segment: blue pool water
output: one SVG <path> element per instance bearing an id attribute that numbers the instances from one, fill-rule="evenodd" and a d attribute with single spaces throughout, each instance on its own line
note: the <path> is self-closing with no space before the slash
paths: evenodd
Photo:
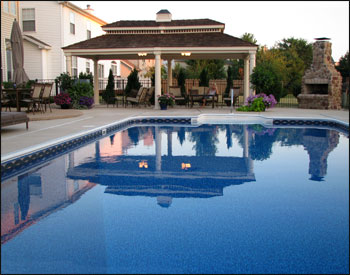
<path id="1" fill-rule="evenodd" d="M 41 164 L 2 178 L 1 189 L 1 273 L 224 273 L 266 273 L 349 274 L 349 138 L 334 130 L 311 128 L 266 128 L 260 125 L 203 125 L 198 127 L 143 126 L 126 129 Z"/>

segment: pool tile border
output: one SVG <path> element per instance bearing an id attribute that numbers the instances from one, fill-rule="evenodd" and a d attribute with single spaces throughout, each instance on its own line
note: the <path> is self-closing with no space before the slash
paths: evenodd
<path id="1" fill-rule="evenodd" d="M 96 128 L 85 132 L 55 140 L 43 146 L 31 148 L 5 156 L 5 160 L 1 159 L 1 178 L 4 179 L 14 175 L 23 169 L 27 170 L 37 165 L 77 149 L 106 135 L 117 131 L 124 130 L 132 126 L 136 126 L 150 124 L 154 125 L 154 124 L 166 126 L 169 125 L 192 126 L 191 122 L 193 118 L 199 118 L 197 117 L 153 117 L 133 117 L 117 122 Z M 349 137 L 349 125 L 341 121 L 330 119 L 294 118 L 272 118 L 272 126 L 293 127 L 319 127 L 337 130 Z"/>

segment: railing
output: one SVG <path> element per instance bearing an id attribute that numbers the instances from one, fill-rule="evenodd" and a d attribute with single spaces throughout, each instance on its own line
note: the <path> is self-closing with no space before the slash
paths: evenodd
<path id="1" fill-rule="evenodd" d="M 284 97 L 280 99 L 276 106 L 276 107 L 293 108 L 298 108 L 298 99 L 291 94 L 289 94 Z M 237 107 L 244 105 L 243 92 L 243 80 L 233 80 L 233 87 L 239 87 L 239 89 L 235 89 L 235 93 L 239 92 L 239 96 L 236 101 L 234 106 Z M 226 79 L 218 79 L 209 81 L 209 87 L 215 81 L 218 91 L 218 95 L 223 95 L 225 91 L 227 83 Z M 116 78 L 114 81 L 114 89 L 119 92 L 126 89 L 127 82 L 127 78 Z M 188 94 L 190 89 L 195 86 L 199 86 L 199 79 L 186 79 L 185 84 L 186 93 Z M 100 95 L 106 87 L 108 83 L 108 79 L 99 79 L 99 87 Z M 152 85 L 151 79 L 141 79 L 139 81 L 143 87 L 151 87 Z M 167 93 L 167 79 L 161 79 L 161 87 L 162 93 Z M 342 108 L 349 108 L 349 100 L 347 95 L 342 101 Z M 40 79 L 39 82 L 55 82 L 55 79 Z M 56 95 L 60 92 L 59 85 L 54 85 L 53 91 L 56 91 Z M 171 86 L 177 86 L 178 84 L 177 79 L 173 78 Z"/>

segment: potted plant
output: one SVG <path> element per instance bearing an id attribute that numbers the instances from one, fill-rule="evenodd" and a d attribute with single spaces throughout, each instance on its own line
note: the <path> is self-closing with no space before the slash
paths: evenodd
<path id="1" fill-rule="evenodd" d="M 54 101 L 56 105 L 60 105 L 62 109 L 69 109 L 71 106 L 72 100 L 69 95 L 68 93 L 61 93 L 56 96 L 54 96 Z"/>
<path id="2" fill-rule="evenodd" d="M 169 94 L 165 94 L 158 96 L 158 101 L 161 108 L 161 110 L 166 110 L 168 105 L 173 106 L 175 102 L 175 97 L 173 95 Z"/>

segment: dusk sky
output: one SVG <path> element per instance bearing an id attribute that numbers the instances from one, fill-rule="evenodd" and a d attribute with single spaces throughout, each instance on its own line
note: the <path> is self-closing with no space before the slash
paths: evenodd
<path id="1" fill-rule="evenodd" d="M 349 50 L 349 1 L 343 1 L 230 1 L 110 1 L 70 1 L 84 10 L 89 3 L 94 11 L 94 15 L 109 23 L 121 20 L 155 20 L 157 12 L 162 9 L 167 9 L 172 15 L 172 20 L 185 19 L 201 19 L 205 18 L 212 19 L 225 24 L 225 33 L 239 38 L 245 33 L 253 34 L 259 45 L 265 45 L 270 48 L 283 39 L 292 37 L 305 40 L 310 43 L 314 43 L 314 38 L 323 37 L 331 38 L 332 48 L 332 57 L 336 61 Z"/>

